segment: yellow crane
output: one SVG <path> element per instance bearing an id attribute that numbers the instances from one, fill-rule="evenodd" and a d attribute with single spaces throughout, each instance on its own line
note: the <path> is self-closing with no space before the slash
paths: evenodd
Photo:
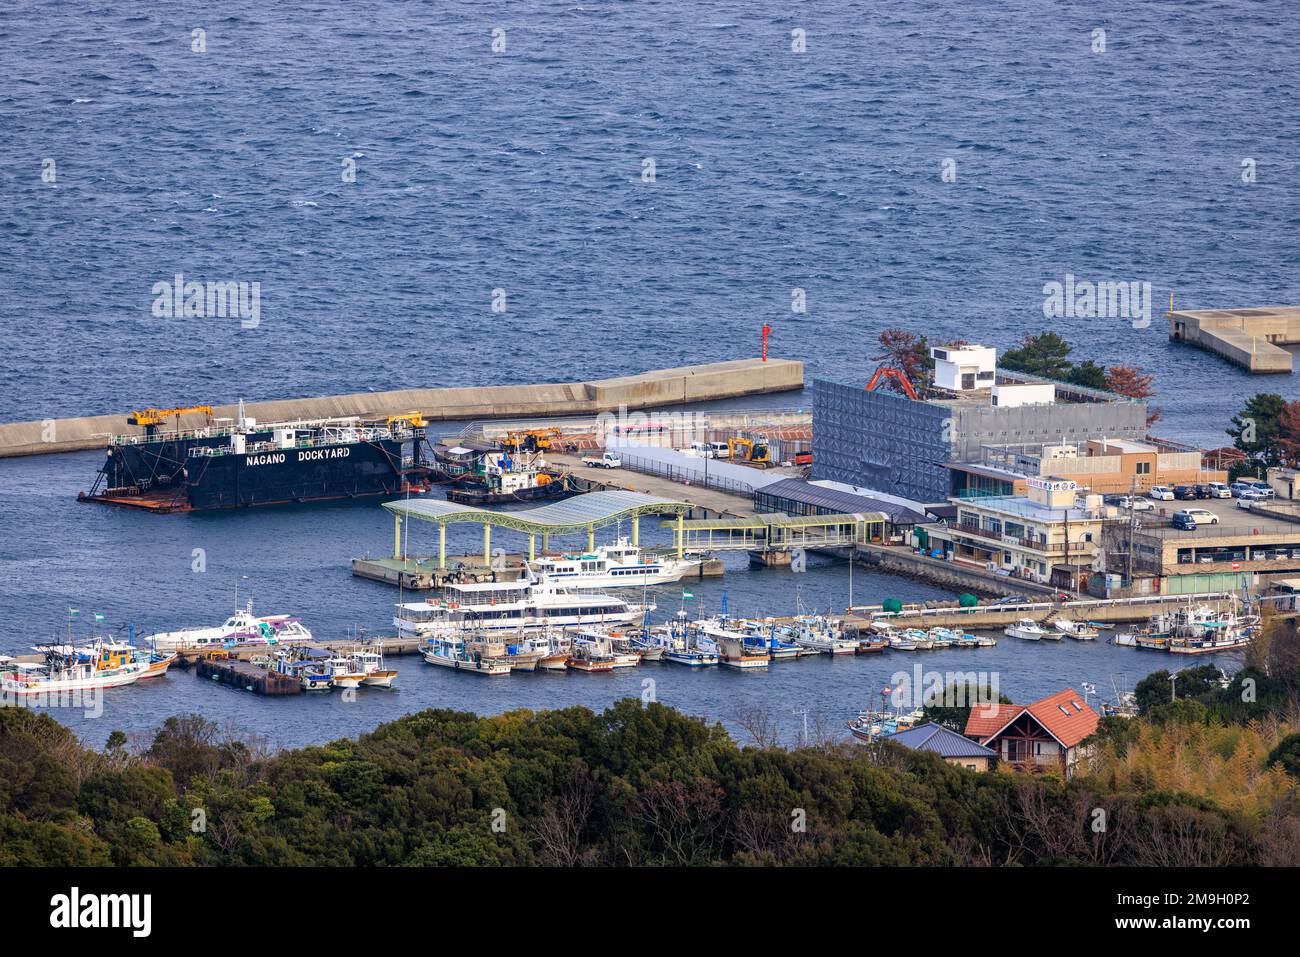
<path id="1" fill-rule="evenodd" d="M 404 423 L 413 428 L 423 428 L 427 426 L 427 421 L 419 410 L 415 410 L 407 413 L 398 414 L 387 416 L 386 423 L 390 429 L 396 423 Z"/>
<path id="2" fill-rule="evenodd" d="M 142 410 L 132 411 L 127 420 L 129 425 L 145 426 L 147 432 L 151 433 L 160 425 L 165 424 L 166 420 L 174 416 L 176 420 L 176 431 L 180 431 L 180 417 L 185 414 L 198 413 L 204 413 L 207 424 L 211 423 L 214 411 L 210 405 L 196 405 L 198 406 L 165 409 L 149 408 Z"/>

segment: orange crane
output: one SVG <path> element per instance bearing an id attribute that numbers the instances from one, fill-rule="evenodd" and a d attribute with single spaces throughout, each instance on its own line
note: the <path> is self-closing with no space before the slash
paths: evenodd
<path id="1" fill-rule="evenodd" d="M 882 366 L 878 368 L 866 386 L 865 391 L 874 391 L 883 379 L 891 379 L 896 382 L 903 392 L 911 399 L 916 400 L 920 397 L 903 372 L 895 368 Z"/>

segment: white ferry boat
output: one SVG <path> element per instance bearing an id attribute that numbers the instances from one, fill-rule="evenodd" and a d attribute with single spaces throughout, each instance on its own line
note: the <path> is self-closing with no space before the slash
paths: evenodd
<path id="1" fill-rule="evenodd" d="M 448 586 L 449 596 L 435 601 L 398 604 L 394 623 L 400 637 L 428 638 L 455 635 L 467 631 L 483 634 L 517 633 L 542 629 L 624 624 L 639 620 L 647 610 L 654 611 L 654 604 L 634 604 L 614 596 L 574 591 L 545 582 L 514 581 L 508 582 L 457 584 Z"/>
<path id="2" fill-rule="evenodd" d="M 254 617 L 250 601 L 244 610 L 237 610 L 220 626 L 191 628 L 156 634 L 146 639 L 148 644 L 160 650 L 172 651 L 182 648 L 222 647 L 235 644 L 275 645 L 311 642 L 312 634 L 298 619 L 285 615 Z"/>
<path id="3" fill-rule="evenodd" d="M 700 559 L 686 559 L 648 554 L 625 538 L 619 538 L 614 545 L 603 545 L 588 553 L 543 556 L 530 564 L 534 572 L 543 582 L 570 587 L 613 588 L 656 585 L 675 582 L 690 574 L 698 573 L 701 563 Z"/>

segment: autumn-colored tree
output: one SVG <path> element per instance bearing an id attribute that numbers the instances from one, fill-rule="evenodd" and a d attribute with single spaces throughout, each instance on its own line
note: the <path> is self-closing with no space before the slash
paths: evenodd
<path id="1" fill-rule="evenodd" d="M 1300 461 L 1300 400 L 1285 403 L 1279 415 L 1276 444 L 1281 463 L 1295 468 Z"/>
<path id="2" fill-rule="evenodd" d="M 914 385 L 922 384 L 928 377 L 931 364 L 926 338 L 901 328 L 890 328 L 880 332 L 879 341 L 882 352 L 874 358 L 902 371 Z"/>
<path id="3" fill-rule="evenodd" d="M 1141 367 L 1121 364 L 1108 367 L 1106 374 L 1106 386 L 1109 391 L 1137 400 L 1145 400 L 1155 395 L 1155 391 L 1152 385 L 1154 376 Z M 1148 427 L 1161 417 L 1161 410 L 1157 407 L 1148 405 L 1147 422 Z"/>

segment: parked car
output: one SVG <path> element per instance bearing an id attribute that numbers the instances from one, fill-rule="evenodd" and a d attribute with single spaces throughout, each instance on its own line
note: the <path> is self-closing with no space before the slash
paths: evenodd
<path id="1" fill-rule="evenodd" d="M 1233 498 L 1233 493 L 1229 486 L 1223 483 L 1215 482 L 1210 482 L 1207 487 L 1209 492 L 1208 498 Z"/>
<path id="2" fill-rule="evenodd" d="M 1187 508 L 1175 512 L 1173 517 L 1176 519 L 1180 516 L 1184 516 L 1189 517 L 1194 523 L 1218 524 L 1220 520 L 1218 515 L 1207 509 L 1201 508 Z"/>
<path id="3" fill-rule="evenodd" d="M 1168 501 L 1174 500 L 1174 493 L 1166 486 L 1153 486 L 1148 493 L 1148 497 L 1155 500 Z"/>
<path id="4" fill-rule="evenodd" d="M 1252 488 L 1248 488 L 1239 492 L 1236 504 L 1238 508 L 1249 509 L 1256 503 L 1266 500 L 1266 496 L 1258 490 Z"/>
<path id="5" fill-rule="evenodd" d="M 1252 488 L 1262 493 L 1263 497 L 1269 499 L 1273 498 L 1275 494 L 1274 490 L 1267 482 L 1259 481 L 1250 481 L 1249 483 Z"/>
<path id="6" fill-rule="evenodd" d="M 1233 497 L 1239 497 L 1244 491 L 1253 490 L 1253 487 L 1250 482 L 1238 480 L 1232 483 L 1229 487 Z"/>
<path id="7" fill-rule="evenodd" d="M 1196 485 L 1176 485 L 1173 490 L 1173 498 L 1180 500 L 1196 500 L 1199 496 Z"/>
<path id="8" fill-rule="evenodd" d="M 1171 521 L 1172 527 L 1182 530 L 1195 530 L 1197 527 L 1197 523 L 1194 517 L 1190 515 L 1185 511 L 1180 511 L 1175 513 Z"/>
<path id="9" fill-rule="evenodd" d="M 1138 511 L 1154 510 L 1155 506 L 1150 500 L 1140 497 L 1120 496 L 1117 502 L 1118 507 Z"/>

